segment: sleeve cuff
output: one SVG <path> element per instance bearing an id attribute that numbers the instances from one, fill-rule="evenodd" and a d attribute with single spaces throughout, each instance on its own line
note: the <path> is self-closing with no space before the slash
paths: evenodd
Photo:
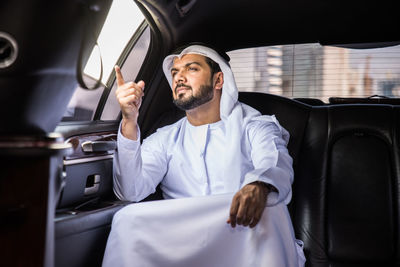
<path id="1" fill-rule="evenodd" d="M 140 145 L 140 138 L 141 136 L 140 129 L 137 125 L 138 136 L 137 140 L 133 140 L 129 139 L 124 136 L 123 135 L 121 129 L 121 124 L 120 124 L 118 132 L 117 140 L 118 148 L 127 149 L 131 150 L 132 149 L 137 149 Z"/>
<path id="2" fill-rule="evenodd" d="M 269 192 L 268 197 L 266 205 L 269 206 L 273 206 L 283 201 L 286 204 L 288 204 L 291 198 L 291 192 L 287 192 L 289 193 L 286 197 L 285 195 L 287 194 L 282 194 L 282 186 L 278 183 L 272 179 L 268 178 L 263 175 L 254 173 L 248 173 L 245 177 L 245 179 L 241 187 L 241 188 L 248 184 L 249 184 L 256 181 L 263 182 L 272 186 L 276 188 L 277 192 Z"/>

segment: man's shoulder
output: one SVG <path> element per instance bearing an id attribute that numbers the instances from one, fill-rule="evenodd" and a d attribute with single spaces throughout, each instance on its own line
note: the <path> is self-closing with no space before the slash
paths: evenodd
<path id="1" fill-rule="evenodd" d="M 143 140 L 143 145 L 158 145 L 165 146 L 165 145 L 170 143 L 171 139 L 174 139 L 179 133 L 182 126 L 182 124 L 185 118 L 182 118 L 176 122 L 159 128 L 153 133 L 147 137 Z"/>
<path id="2" fill-rule="evenodd" d="M 249 137 L 253 137 L 256 135 L 264 136 L 274 135 L 281 136 L 283 139 L 288 140 L 290 135 L 289 134 L 285 128 L 281 126 L 281 125 L 275 116 L 276 115 L 261 115 L 263 116 L 256 117 L 249 121 L 249 122 L 246 126 L 246 131 Z"/>
<path id="3" fill-rule="evenodd" d="M 163 126 L 159 128 L 152 134 L 147 138 L 145 139 L 150 139 L 148 138 L 155 139 L 161 139 L 170 138 L 175 135 L 179 132 L 186 117 L 184 117 L 173 123 L 168 125 Z"/>
<path id="4" fill-rule="evenodd" d="M 161 133 L 159 134 L 165 133 L 169 133 L 180 129 L 181 128 L 183 123 L 186 119 L 186 117 L 183 117 L 174 123 L 167 125 L 161 127 L 157 129 L 158 130 L 154 133 Z"/>
<path id="5" fill-rule="evenodd" d="M 279 125 L 279 123 L 275 116 L 276 115 L 260 115 L 249 120 L 249 121 L 246 125 L 247 128 L 256 128 L 263 127 L 271 125 Z"/>

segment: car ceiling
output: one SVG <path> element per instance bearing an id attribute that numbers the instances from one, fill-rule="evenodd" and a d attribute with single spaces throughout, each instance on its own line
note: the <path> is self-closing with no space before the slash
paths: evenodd
<path id="1" fill-rule="evenodd" d="M 175 47 L 191 42 L 204 42 L 226 51 L 247 47 L 267 45 L 310 43 L 318 42 L 322 44 L 349 44 L 353 47 L 358 43 L 374 43 L 374 46 L 382 46 L 381 42 L 387 43 L 400 41 L 399 31 L 400 17 L 394 5 L 394 1 L 387 0 L 373 1 L 348 0 L 344 1 L 318 0 L 265 0 L 261 1 L 251 0 L 244 1 L 234 0 L 136 0 L 141 7 L 151 25 L 158 28 L 166 44 L 171 44 Z"/>

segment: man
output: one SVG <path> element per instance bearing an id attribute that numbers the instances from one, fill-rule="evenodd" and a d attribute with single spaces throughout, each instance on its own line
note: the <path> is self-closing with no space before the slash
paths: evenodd
<path id="1" fill-rule="evenodd" d="M 140 144 L 140 132 L 137 122 L 145 82 L 125 83 L 118 67 L 116 69 L 118 88 L 116 94 L 122 110 L 122 120 L 118 138 L 118 149 L 114 156 L 114 191 L 119 198 L 125 200 L 140 201 L 155 190 L 159 182 L 165 198 L 186 199 L 174 202 L 174 205 L 181 205 L 181 210 L 174 210 L 177 214 L 186 208 L 190 214 L 190 208 L 203 210 L 223 208 L 226 203 L 226 197 L 201 198 L 201 205 L 190 199 L 202 196 L 230 194 L 235 193 L 230 204 L 230 211 L 226 210 L 227 222 L 233 228 L 237 226 L 254 228 L 264 216 L 263 212 L 267 203 L 271 206 L 282 204 L 275 216 L 282 219 L 285 230 L 271 227 L 264 218 L 264 226 L 276 235 L 277 240 L 286 235 L 289 239 L 270 249 L 270 266 L 282 266 L 283 262 L 289 266 L 298 266 L 299 251 L 295 244 L 289 216 L 285 206 L 291 199 L 291 184 L 293 180 L 292 160 L 286 148 L 289 136 L 286 130 L 281 127 L 274 116 L 262 116 L 259 112 L 248 106 L 237 101 L 238 93 L 228 61 L 215 50 L 199 45 L 193 45 L 184 49 L 181 53 L 168 56 L 164 59 L 163 70 L 171 86 L 174 104 L 186 112 L 186 117 L 173 124 L 160 129 Z M 135 254 L 145 266 L 184 266 L 188 264 L 195 266 L 207 266 L 204 257 L 195 256 L 199 249 L 199 255 L 212 255 L 208 249 L 220 241 L 205 241 L 172 260 L 169 254 L 164 252 L 166 246 L 153 247 L 152 242 L 143 243 L 143 239 L 134 241 L 123 237 L 123 229 L 130 232 L 140 220 L 143 226 L 152 220 L 150 215 L 146 221 L 141 221 L 141 212 L 148 213 L 149 209 L 144 210 L 137 206 L 132 210 L 118 213 L 114 220 L 104 261 L 105 265 L 115 265 L 115 259 L 124 258 L 121 262 L 125 262 L 129 258 L 126 254 L 115 256 L 116 251 L 115 247 L 137 253 L 141 246 L 151 246 L 155 255 L 164 259 L 162 263 L 150 260 L 151 255 Z M 234 239 L 240 236 L 239 240 L 247 240 L 255 233 L 248 230 L 243 233 L 234 234 Z M 165 215 L 156 219 L 167 220 L 172 216 Z M 225 232 L 225 238 L 230 239 L 232 232 Z M 170 242 L 177 235 L 164 237 Z M 173 220 L 178 221 L 185 217 L 185 213 Z M 157 215 L 166 208 L 153 210 Z M 149 227 L 148 232 L 157 231 L 157 228 Z M 255 253 L 264 246 L 260 245 L 255 247 Z M 206 227 L 206 232 L 211 232 L 212 225 Z M 234 253 L 235 248 L 231 248 L 228 253 Z M 211 262 L 219 262 L 216 256 Z M 265 266 L 265 262 L 253 266 Z M 144 231 L 140 231 L 135 235 L 142 235 Z M 130 215 L 137 217 L 134 221 Z"/>

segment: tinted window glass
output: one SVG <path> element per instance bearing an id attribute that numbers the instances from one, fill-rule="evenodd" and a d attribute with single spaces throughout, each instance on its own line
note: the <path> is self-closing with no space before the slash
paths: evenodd
<path id="1" fill-rule="evenodd" d="M 101 87 L 94 90 L 88 90 L 84 89 L 79 86 L 77 86 L 73 95 L 67 107 L 67 109 L 63 116 L 62 121 L 85 121 L 92 120 L 98 104 L 104 89 L 104 84 Z M 91 87 L 95 84 L 97 80 L 85 74 L 83 79 L 87 86 Z"/>
<path id="2" fill-rule="evenodd" d="M 150 42 L 150 30 L 148 26 L 147 28 L 143 33 L 132 49 L 124 63 L 121 67 L 121 71 L 125 80 L 128 81 L 135 81 L 137 75 L 144 60 L 147 53 Z M 107 101 L 105 105 L 100 120 L 115 120 L 118 118 L 120 111 L 120 107 L 115 95 L 115 91 L 117 87 L 116 83 L 114 82 L 111 92 L 109 93 Z"/>
<path id="3" fill-rule="evenodd" d="M 352 49 L 327 46 L 322 46 L 318 44 L 301 44 L 299 45 L 287 45 L 236 50 L 228 53 L 231 58 L 231 65 L 240 91 L 257 91 L 281 95 L 293 98 L 317 98 L 327 102 L 331 96 L 347 97 L 365 97 L 376 95 L 391 97 L 400 97 L 400 46 L 370 49 Z"/>
<path id="4" fill-rule="evenodd" d="M 84 69 L 84 80 L 89 88 L 100 78 L 100 59 L 103 64 L 103 69 L 102 86 L 95 90 L 88 91 L 77 86 L 68 106 L 66 112 L 62 121 L 81 121 L 92 120 L 97 108 L 99 102 L 105 88 L 104 86 L 109 78 L 114 66 L 122 52 L 145 18 L 136 5 L 134 1 L 128 0 L 118 0 L 113 2 L 97 41 L 99 46 L 94 48 L 88 61 Z"/>

